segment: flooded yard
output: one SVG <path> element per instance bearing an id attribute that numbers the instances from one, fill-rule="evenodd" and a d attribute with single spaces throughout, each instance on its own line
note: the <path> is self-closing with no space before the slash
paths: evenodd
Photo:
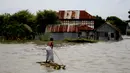
<path id="1" fill-rule="evenodd" d="M 33 44 L 30 43 L 26 44 L 0 44 L 0 73 L 130 73 L 130 39 L 127 38 L 119 42 L 102 42 L 96 43 L 90 44 L 92 43 L 81 44 L 71 45 L 67 45 L 60 47 L 54 47 L 54 51 L 55 51 L 54 55 L 55 59 L 55 62 L 60 63 L 61 63 L 60 61 L 61 59 L 62 63 L 66 65 L 66 70 L 55 70 L 41 66 L 35 62 L 42 61 L 44 61 L 46 57 L 45 45 L 40 45 L 40 46 Z M 42 47 L 43 49 L 43 50 L 41 49 Z M 56 55 L 57 53 L 58 57 Z M 60 60 L 58 58 L 59 56 Z"/>

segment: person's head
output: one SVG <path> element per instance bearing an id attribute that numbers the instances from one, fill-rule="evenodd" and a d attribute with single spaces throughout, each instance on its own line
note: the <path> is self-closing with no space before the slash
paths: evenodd
<path id="1" fill-rule="evenodd" d="M 53 41 L 53 38 L 50 38 L 50 41 Z"/>
<path id="2" fill-rule="evenodd" d="M 49 41 L 47 45 L 51 47 L 53 47 L 53 41 L 52 43 L 53 39 L 54 38 L 50 38 L 50 43 Z"/>

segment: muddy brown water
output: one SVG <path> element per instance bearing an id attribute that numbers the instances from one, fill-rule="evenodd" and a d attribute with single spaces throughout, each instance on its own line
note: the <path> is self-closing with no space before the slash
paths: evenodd
<path id="1" fill-rule="evenodd" d="M 61 60 L 66 66 L 66 70 L 55 70 L 41 66 L 35 62 L 42 61 L 46 60 L 45 59 L 46 53 L 44 49 L 46 47 L 43 45 L 38 46 L 34 44 L 0 44 L 0 73 L 130 73 L 130 47 L 129 42 L 130 44 L 130 39 L 125 39 L 119 42 L 102 42 L 90 44 L 83 44 L 69 45 L 61 47 L 54 47 L 54 52 L 55 50 L 54 56 L 55 58 L 55 62 L 60 63 L 61 63 L 60 61 Z M 55 53 L 59 56 L 57 57 L 55 54 Z M 58 57 L 59 57 L 61 59 L 59 60 Z M 43 49 L 43 50 L 41 49 L 42 47 Z"/>

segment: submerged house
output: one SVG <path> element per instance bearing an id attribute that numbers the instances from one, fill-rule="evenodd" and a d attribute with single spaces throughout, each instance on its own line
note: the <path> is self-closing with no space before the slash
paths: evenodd
<path id="1" fill-rule="evenodd" d="M 62 40 L 68 38 L 88 38 L 92 36 L 93 34 L 94 36 L 93 32 L 94 28 L 94 17 L 84 10 L 65 10 L 67 11 L 63 10 L 60 10 L 58 13 L 59 18 L 61 22 L 61 24 L 57 25 L 48 25 L 46 28 L 46 32 L 47 32 L 51 33 L 50 37 L 52 37 L 56 40 Z"/>
<path id="2" fill-rule="evenodd" d="M 107 22 L 101 25 L 101 26 L 96 29 L 97 34 L 96 32 L 97 38 L 97 40 L 107 40 L 105 41 L 110 40 L 114 40 L 112 41 L 117 40 L 121 40 L 122 39 L 121 35 L 120 30 L 113 25 Z"/>
<path id="3" fill-rule="evenodd" d="M 89 32 L 93 30 L 93 28 L 91 28 L 86 25 L 49 25 L 47 28 L 48 32 L 52 33 L 51 34 L 50 38 L 51 37 L 52 37 L 56 40 L 61 40 L 69 38 L 74 38 L 72 39 L 81 38 L 86 38 L 90 35 L 87 34 L 91 33 Z"/>

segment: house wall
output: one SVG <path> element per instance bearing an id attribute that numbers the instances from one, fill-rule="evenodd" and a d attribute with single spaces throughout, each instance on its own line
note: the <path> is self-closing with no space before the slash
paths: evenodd
<path id="1" fill-rule="evenodd" d="M 55 39 L 53 40 L 64 40 L 66 38 L 78 38 L 78 33 L 72 33 L 68 32 L 70 33 L 64 32 L 66 33 L 51 33 L 51 37 Z"/>
<path id="2" fill-rule="evenodd" d="M 91 39 L 95 39 L 95 35 L 94 31 L 80 31 L 80 38 L 84 38 Z"/>
<path id="3" fill-rule="evenodd" d="M 97 29 L 97 31 L 102 32 L 115 32 L 115 29 L 114 29 L 110 26 L 106 24 Z"/>
<path id="4" fill-rule="evenodd" d="M 61 24 L 64 25 L 78 25 L 83 24 L 84 25 L 85 24 L 92 28 L 94 28 L 94 20 L 70 20 L 66 19 L 68 20 L 64 19 L 66 20 L 61 20 Z"/>
<path id="5" fill-rule="evenodd" d="M 116 38 L 116 30 L 109 25 L 107 24 L 102 25 L 100 28 L 97 29 L 97 34 L 98 40 L 115 40 Z"/>

